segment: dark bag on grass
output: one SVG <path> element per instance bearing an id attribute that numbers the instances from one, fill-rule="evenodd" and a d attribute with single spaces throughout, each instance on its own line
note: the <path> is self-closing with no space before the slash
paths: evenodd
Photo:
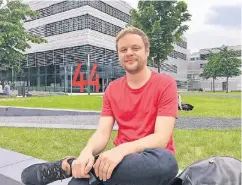
<path id="1" fill-rule="evenodd" d="M 189 111 L 193 110 L 194 106 L 190 104 L 182 104 L 182 109 L 185 111 Z"/>
<path id="2" fill-rule="evenodd" d="M 195 162 L 189 166 L 178 175 L 173 181 L 170 185 L 241 185 L 241 161 L 231 157 L 222 157 L 216 156 L 218 157 L 213 157 Z"/>

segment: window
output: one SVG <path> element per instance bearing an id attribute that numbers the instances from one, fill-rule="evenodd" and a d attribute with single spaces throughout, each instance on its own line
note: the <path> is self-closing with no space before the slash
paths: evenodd
<path id="1" fill-rule="evenodd" d="M 64 57 L 63 53 L 63 49 L 58 49 L 60 50 L 54 50 L 54 64 L 63 64 Z"/>
<path id="2" fill-rule="evenodd" d="M 35 53 L 30 53 L 29 55 L 28 53 L 27 64 L 28 67 L 32 67 L 36 66 L 35 61 Z"/>
<path id="3" fill-rule="evenodd" d="M 44 52 L 38 52 L 40 53 L 36 53 L 36 66 L 45 66 L 45 57 Z"/>
<path id="4" fill-rule="evenodd" d="M 187 74 L 187 78 L 190 79 L 192 78 L 192 74 Z"/>
<path id="5" fill-rule="evenodd" d="M 177 66 L 175 65 L 170 64 L 166 63 L 162 63 L 161 66 L 161 70 L 174 73 L 177 73 Z"/>
<path id="6" fill-rule="evenodd" d="M 100 32 L 102 32 L 102 22 L 99 18 L 98 20 L 97 27 L 97 31 Z M 103 20 L 103 22 L 104 22 L 104 21 Z"/>
<path id="7" fill-rule="evenodd" d="M 53 57 L 53 51 L 49 51 L 45 52 L 45 55 L 46 65 L 50 65 L 54 64 Z"/>
<path id="8" fill-rule="evenodd" d="M 68 32 L 72 32 L 73 30 L 73 19 L 72 18 L 68 20 Z"/>
<path id="9" fill-rule="evenodd" d="M 73 31 L 79 30 L 78 29 L 78 17 L 74 17 L 76 18 L 73 18 Z"/>
<path id="10" fill-rule="evenodd" d="M 52 22 L 49 26 L 50 35 L 55 35 L 56 34 L 55 31 L 55 24 L 53 23 Z"/>

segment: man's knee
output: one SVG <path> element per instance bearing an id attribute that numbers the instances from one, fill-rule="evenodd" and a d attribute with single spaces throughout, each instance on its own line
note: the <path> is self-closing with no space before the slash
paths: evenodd
<path id="1" fill-rule="evenodd" d="M 89 185 L 88 180 L 89 179 L 79 179 L 73 178 L 69 181 L 68 185 Z"/>
<path id="2" fill-rule="evenodd" d="M 175 157 L 171 152 L 166 149 L 162 148 L 156 148 L 152 149 L 148 149 L 144 151 L 144 155 L 149 155 L 150 163 L 151 164 L 153 164 L 153 170 L 154 174 L 161 175 L 177 174 L 178 172 L 178 163 Z"/>

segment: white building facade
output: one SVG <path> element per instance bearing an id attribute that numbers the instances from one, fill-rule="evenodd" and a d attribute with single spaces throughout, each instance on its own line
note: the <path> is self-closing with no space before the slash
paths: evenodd
<path id="1" fill-rule="evenodd" d="M 220 51 L 216 48 L 208 48 L 206 49 L 202 49 L 198 52 L 194 53 L 191 54 L 189 63 L 188 64 L 188 90 L 192 91 L 193 90 L 197 91 L 201 88 L 206 91 L 211 91 L 213 90 L 213 86 L 212 79 L 210 79 L 206 80 L 200 77 L 200 74 L 202 74 L 204 67 L 204 66 L 208 61 L 206 60 L 208 55 L 209 51 L 216 52 Z M 229 79 L 228 83 L 228 87 L 229 91 L 241 91 L 241 76 L 242 78 L 241 74 L 240 76 L 236 76 Z M 225 91 L 227 86 L 226 79 L 225 77 L 218 77 L 215 81 L 215 91 Z M 234 49 L 235 53 L 234 57 L 236 57 L 241 59 L 241 45 L 236 45 L 238 46 L 229 46 L 228 49 L 233 51 Z M 242 67 L 240 69 L 242 72 Z"/>
<path id="2" fill-rule="evenodd" d="M 188 49 L 187 48 L 187 41 L 185 37 L 183 37 L 181 42 L 173 44 L 174 48 L 173 52 L 169 55 L 167 60 L 161 65 L 161 72 L 167 74 L 171 75 L 176 81 L 177 83 L 178 90 L 183 91 L 187 91 L 188 87 L 187 80 L 187 73 L 188 69 L 189 53 L 190 53 Z M 152 66 L 151 69 L 157 71 L 157 68 L 156 68 Z"/>

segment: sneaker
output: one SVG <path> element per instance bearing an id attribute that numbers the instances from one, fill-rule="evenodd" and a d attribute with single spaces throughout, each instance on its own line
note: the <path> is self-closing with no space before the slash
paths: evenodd
<path id="1" fill-rule="evenodd" d="M 72 157 L 68 157 L 56 162 L 54 162 L 35 164 L 30 166 L 24 169 L 21 175 L 21 180 L 23 184 L 28 185 L 46 185 L 53 182 L 58 180 L 62 180 L 68 178 L 72 176 L 71 169 L 71 165 L 73 161 L 76 159 Z"/>

